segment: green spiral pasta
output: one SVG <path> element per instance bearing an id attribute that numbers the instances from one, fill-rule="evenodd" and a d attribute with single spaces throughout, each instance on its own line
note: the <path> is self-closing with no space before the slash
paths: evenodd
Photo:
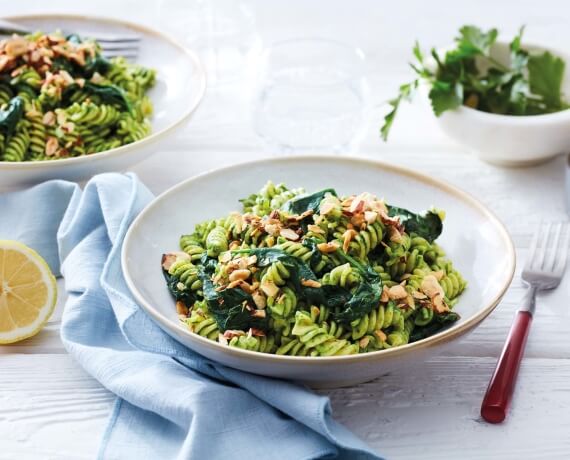
<path id="1" fill-rule="evenodd" d="M 262 189 L 242 200 L 243 213 L 233 212 L 225 217 L 204 221 L 196 225 L 193 231 L 180 237 L 180 253 L 168 253 L 163 258 L 163 268 L 168 287 L 184 312 L 192 305 L 181 318 L 192 332 L 230 347 L 251 351 L 292 356 L 323 357 L 375 352 L 401 346 L 433 334 L 459 317 L 453 309 L 466 286 L 465 280 L 435 241 L 439 215 L 417 214 L 396 208 L 406 218 L 401 221 L 383 201 L 368 193 L 343 197 L 328 189 L 312 194 L 268 181 Z M 113 78 L 119 84 L 127 73 L 119 71 Z M 412 219 L 412 231 L 406 232 L 406 219 Z"/>
<path id="2" fill-rule="evenodd" d="M 153 111 L 152 103 L 147 93 L 154 86 L 156 79 L 155 71 L 119 58 L 108 60 L 101 55 L 101 48 L 96 42 L 80 38 L 76 35 L 66 37 L 58 32 L 47 34 L 37 32 L 25 36 L 6 38 L 4 46 L 0 48 L 0 59 L 7 59 L 9 63 L 0 74 L 0 161 L 30 161 L 53 160 L 90 154 L 111 150 L 142 139 L 151 133 L 150 117 Z M 8 54 L 12 40 L 25 41 L 32 53 L 24 53 L 15 57 Z M 22 112 L 13 109 L 13 102 L 17 96 L 24 102 Z M 23 129 L 13 129 L 25 120 L 31 124 L 25 133 Z"/>

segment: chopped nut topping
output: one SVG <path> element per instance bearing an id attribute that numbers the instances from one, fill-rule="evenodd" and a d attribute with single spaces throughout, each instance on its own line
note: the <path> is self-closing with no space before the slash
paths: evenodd
<path id="1" fill-rule="evenodd" d="M 51 136 L 47 138 L 47 139 L 45 147 L 45 152 L 47 156 L 55 156 L 59 148 L 59 146 L 57 138 Z"/>
<path id="2" fill-rule="evenodd" d="M 366 348 L 368 345 L 370 341 L 370 337 L 363 337 L 359 342 L 359 347 L 362 348 Z"/>
<path id="3" fill-rule="evenodd" d="M 443 289 L 434 275 L 426 275 L 422 281 L 421 289 L 431 300 L 434 308 L 437 313 L 442 313 L 449 310 L 449 306 L 445 305 L 444 298 L 444 293 Z"/>
<path id="4" fill-rule="evenodd" d="M 237 269 L 239 270 L 234 270 L 229 276 L 230 283 L 231 282 L 238 280 L 247 280 L 251 275 L 251 274 L 250 270 L 246 269 Z"/>
<path id="5" fill-rule="evenodd" d="M 404 287 L 400 285 L 396 285 L 391 287 L 388 289 L 388 295 L 390 299 L 394 300 L 398 300 L 407 298 L 408 294 Z"/>
<path id="6" fill-rule="evenodd" d="M 250 328 L 248 335 L 257 336 L 262 337 L 266 335 L 265 332 L 259 329 L 255 328 Z"/>
<path id="7" fill-rule="evenodd" d="M 310 232 L 320 234 L 325 234 L 325 232 L 322 228 L 317 225 L 311 224 L 310 223 L 307 227 Z"/>
<path id="8" fill-rule="evenodd" d="M 278 294 L 279 290 L 279 289 L 274 283 L 269 281 L 264 281 L 266 282 L 261 283 L 260 288 L 264 294 L 268 297 L 274 297 Z"/>
<path id="9" fill-rule="evenodd" d="M 356 231 L 352 229 L 347 229 L 343 234 L 343 248 L 344 252 L 348 252 L 349 247 L 352 239 L 357 236 L 357 232 Z"/>
<path id="10" fill-rule="evenodd" d="M 169 270 L 174 263 L 178 260 L 186 260 L 190 259 L 190 257 L 187 253 L 181 252 L 170 252 L 172 253 L 163 254 L 162 257 L 162 268 L 165 270 Z"/>
<path id="11" fill-rule="evenodd" d="M 228 345 L 228 341 L 224 334 L 221 334 L 221 332 L 218 336 L 218 342 L 224 345 Z"/>
<path id="12" fill-rule="evenodd" d="M 376 221 L 378 217 L 378 213 L 375 211 L 365 211 L 364 216 L 365 220 L 368 224 L 372 224 Z"/>
<path id="13" fill-rule="evenodd" d="M 386 335 L 382 330 L 378 329 L 379 330 L 374 331 L 374 334 L 379 338 L 381 342 L 385 342 L 387 340 L 387 336 Z"/>
<path id="14" fill-rule="evenodd" d="M 234 337 L 244 336 L 247 334 L 243 331 L 239 330 L 226 330 L 223 335 L 224 338 L 228 340 L 230 340 Z"/>
<path id="15" fill-rule="evenodd" d="M 282 228 L 280 231 L 280 235 L 285 238 L 291 241 L 295 241 L 299 239 L 299 235 L 294 231 L 292 229 L 286 228 Z"/>
<path id="16" fill-rule="evenodd" d="M 332 253 L 336 251 L 340 246 L 338 242 L 334 241 L 330 241 L 332 242 L 325 243 L 321 243 L 317 244 L 317 247 L 320 252 L 325 253 Z"/>
<path id="17" fill-rule="evenodd" d="M 49 111 L 44 114 L 43 119 L 42 121 L 44 125 L 51 126 L 55 125 L 56 119 L 55 113 L 53 111 Z"/>
<path id="18" fill-rule="evenodd" d="M 305 279 L 301 279 L 301 285 L 308 287 L 318 288 L 321 287 L 321 283 L 315 280 Z"/>
<path id="19" fill-rule="evenodd" d="M 176 310 L 179 315 L 183 315 L 187 316 L 189 311 L 188 307 L 182 302 L 181 301 L 177 301 L 176 304 Z"/>
<path id="20" fill-rule="evenodd" d="M 384 303 L 388 302 L 390 298 L 389 295 L 389 290 L 387 286 L 383 286 L 382 295 L 381 293 L 380 301 Z"/>
<path id="21" fill-rule="evenodd" d="M 259 291 L 255 291 L 252 295 L 253 300 L 258 309 L 262 309 L 266 308 L 266 299 L 264 295 L 260 292 Z"/>
<path id="22" fill-rule="evenodd" d="M 265 318 L 266 316 L 266 311 L 262 309 L 257 309 L 253 311 L 251 316 L 257 318 Z"/>
<path id="23" fill-rule="evenodd" d="M 6 41 L 6 44 L 4 49 L 7 55 L 12 58 L 16 58 L 22 55 L 27 53 L 28 49 L 28 41 L 21 37 L 16 36 Z"/>
<path id="24" fill-rule="evenodd" d="M 335 208 L 335 204 L 330 202 L 325 202 L 320 206 L 319 211 L 320 215 L 326 215 L 330 213 Z"/>

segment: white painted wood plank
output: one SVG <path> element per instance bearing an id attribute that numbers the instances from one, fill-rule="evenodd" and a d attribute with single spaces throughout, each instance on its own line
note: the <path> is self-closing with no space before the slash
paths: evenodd
<path id="1" fill-rule="evenodd" d="M 479 418 L 479 406 L 494 365 L 495 359 L 458 356 L 434 359 L 409 372 L 387 375 L 378 380 L 346 389 L 320 391 L 331 396 L 335 417 L 389 458 L 412 459 L 420 454 L 427 459 L 457 459 L 463 454 L 470 458 L 495 459 L 562 459 L 570 455 L 570 420 L 567 415 L 570 410 L 570 399 L 563 396 L 570 393 L 570 359 L 526 359 L 523 364 L 511 413 L 506 423 L 499 425 L 488 425 Z M 90 458 L 95 451 L 113 401 L 113 396 L 85 374 L 67 355 L 11 355 L 0 358 L 0 459 Z"/>

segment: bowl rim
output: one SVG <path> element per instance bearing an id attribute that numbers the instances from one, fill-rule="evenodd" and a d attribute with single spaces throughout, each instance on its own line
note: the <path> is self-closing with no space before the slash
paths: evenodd
<path id="1" fill-rule="evenodd" d="M 100 161 L 111 157 L 115 157 L 134 149 L 141 148 L 165 137 L 189 120 L 203 100 L 207 86 L 207 76 L 203 64 L 196 53 L 168 34 L 148 26 L 116 18 L 93 15 L 49 13 L 42 14 L 41 13 L 27 14 L 4 16 L 0 16 L 3 19 L 15 22 L 19 21 L 47 19 L 56 21 L 60 19 L 104 23 L 118 25 L 149 35 L 154 36 L 170 44 L 182 52 L 194 66 L 201 81 L 194 103 L 189 105 L 180 118 L 168 126 L 159 131 L 153 132 L 148 136 L 135 142 L 104 151 L 76 157 L 66 158 L 50 161 L 38 161 L 0 162 L 0 171 L 4 170 L 9 171 L 39 169 L 47 170 L 72 165 L 79 165 L 83 163 Z"/>
<path id="2" fill-rule="evenodd" d="M 520 115 L 498 114 L 475 109 L 462 104 L 462 105 L 451 111 L 444 112 L 441 116 L 459 116 L 463 115 L 470 116 L 486 121 L 490 121 L 503 124 L 525 125 L 530 123 L 534 125 L 540 125 L 549 124 L 553 122 L 565 121 L 570 118 L 570 108 L 564 109 L 557 112 L 543 114 L 529 115 Z M 564 62 L 570 65 L 570 56 L 569 54 L 554 47 L 537 44 L 533 42 L 526 42 L 520 46 L 524 49 L 532 49 L 548 51 L 558 57 L 562 58 Z M 428 84 L 422 82 L 420 85 L 420 92 L 425 99 L 429 102 L 428 93 Z M 509 42 L 502 40 L 497 40 L 493 45 L 509 46 Z M 437 53 L 447 52 L 452 45 L 437 48 Z M 566 72 L 570 72 L 570 69 L 564 68 L 565 76 L 567 76 Z"/>
<path id="3" fill-rule="evenodd" d="M 274 364 L 296 364 L 307 366 L 318 364 L 330 365 L 342 362 L 347 363 L 374 361 L 378 359 L 400 356 L 408 352 L 446 343 L 464 334 L 477 325 L 495 309 L 509 287 L 514 276 L 516 263 L 516 254 L 512 240 L 506 228 L 496 215 L 470 194 L 449 183 L 401 166 L 362 157 L 347 157 L 328 155 L 305 155 L 290 157 L 283 156 L 243 162 L 223 167 L 211 169 L 183 181 L 166 190 L 149 203 L 132 222 L 125 236 L 121 252 L 121 260 L 122 272 L 128 287 L 137 302 L 150 317 L 163 329 L 170 330 L 175 327 L 189 338 L 190 342 L 195 342 L 215 352 L 222 352 L 237 358 L 246 358 Z M 492 300 L 483 308 L 463 322 L 416 342 L 393 348 L 352 355 L 324 357 L 307 357 L 269 354 L 227 346 L 198 335 L 179 324 L 174 324 L 172 320 L 159 312 L 138 290 L 128 268 L 128 256 L 133 234 L 147 215 L 167 197 L 174 194 L 200 179 L 209 175 L 229 172 L 238 169 L 276 162 L 335 161 L 339 160 L 359 163 L 374 168 L 379 168 L 392 173 L 405 176 L 437 188 L 454 196 L 478 211 L 494 225 L 507 248 L 508 258 L 507 275 L 502 286 Z"/>

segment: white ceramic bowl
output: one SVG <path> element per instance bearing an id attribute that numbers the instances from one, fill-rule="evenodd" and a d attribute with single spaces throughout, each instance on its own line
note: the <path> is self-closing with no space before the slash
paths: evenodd
<path id="1" fill-rule="evenodd" d="M 462 106 L 455 110 L 444 112 L 437 120 L 440 127 L 448 136 L 460 144 L 464 145 L 483 160 L 495 164 L 505 166 L 525 166 L 539 163 L 559 154 L 570 152 L 570 109 L 550 114 L 526 116 L 497 115 Z M 549 49 L 551 53 L 565 60 L 566 66 L 562 87 L 566 97 L 570 99 L 570 56 L 566 53 L 557 50 Z M 491 55 L 500 62 L 506 64 L 510 61 L 508 43 L 497 42 L 491 50 Z M 524 48 L 531 52 L 536 51 L 546 51 L 543 47 L 525 44 Z M 423 86 L 420 92 L 425 103 L 429 105 L 428 88 Z"/>
<path id="2" fill-rule="evenodd" d="M 206 86 L 206 76 L 201 64 L 195 54 L 160 32 L 138 25 L 112 19 L 63 15 L 41 15 L 33 16 L 10 17 L 6 19 L 31 27 L 36 30 L 50 31 L 58 29 L 88 34 L 88 32 L 110 34 L 136 34 L 141 37 L 140 48 L 137 63 L 157 70 L 157 81 L 155 87 L 150 90 L 149 94 L 154 106 L 151 135 L 137 142 L 99 153 L 79 157 L 50 161 L 28 162 L 0 162 L 0 189 L 12 189 L 26 186 L 50 179 L 82 180 L 101 172 L 123 170 L 143 160 L 156 151 L 155 142 L 163 138 L 188 121 L 198 106 L 204 94 Z"/>
<path id="3" fill-rule="evenodd" d="M 137 218 L 128 231 L 122 251 L 123 272 L 128 285 L 139 304 L 164 331 L 196 352 L 231 367 L 268 376 L 298 380 L 313 386 L 342 386 L 365 381 L 406 366 L 417 365 L 426 358 L 454 345 L 454 340 L 472 330 L 494 309 L 506 290 L 514 273 L 515 255 L 510 236 L 497 218 L 480 203 L 459 189 L 409 170 L 382 163 L 362 159 L 318 156 L 308 157 L 280 158 L 231 166 L 192 178 L 172 188 L 153 201 Z M 369 191 L 386 198 L 387 202 L 415 210 L 423 210 L 435 205 L 446 210 L 447 216 L 440 242 L 457 267 L 470 284 L 455 308 L 462 318 L 451 327 L 423 340 L 397 348 L 350 356 L 313 358 L 270 355 L 228 347 L 190 332 L 178 319 L 174 301 L 166 287 L 160 264 L 162 253 L 177 250 L 180 235 L 192 231 L 195 224 L 203 220 L 223 216 L 239 208 L 238 199 L 260 189 L 268 179 L 295 187 L 303 186 L 308 192 L 333 186 L 341 195 Z"/>

